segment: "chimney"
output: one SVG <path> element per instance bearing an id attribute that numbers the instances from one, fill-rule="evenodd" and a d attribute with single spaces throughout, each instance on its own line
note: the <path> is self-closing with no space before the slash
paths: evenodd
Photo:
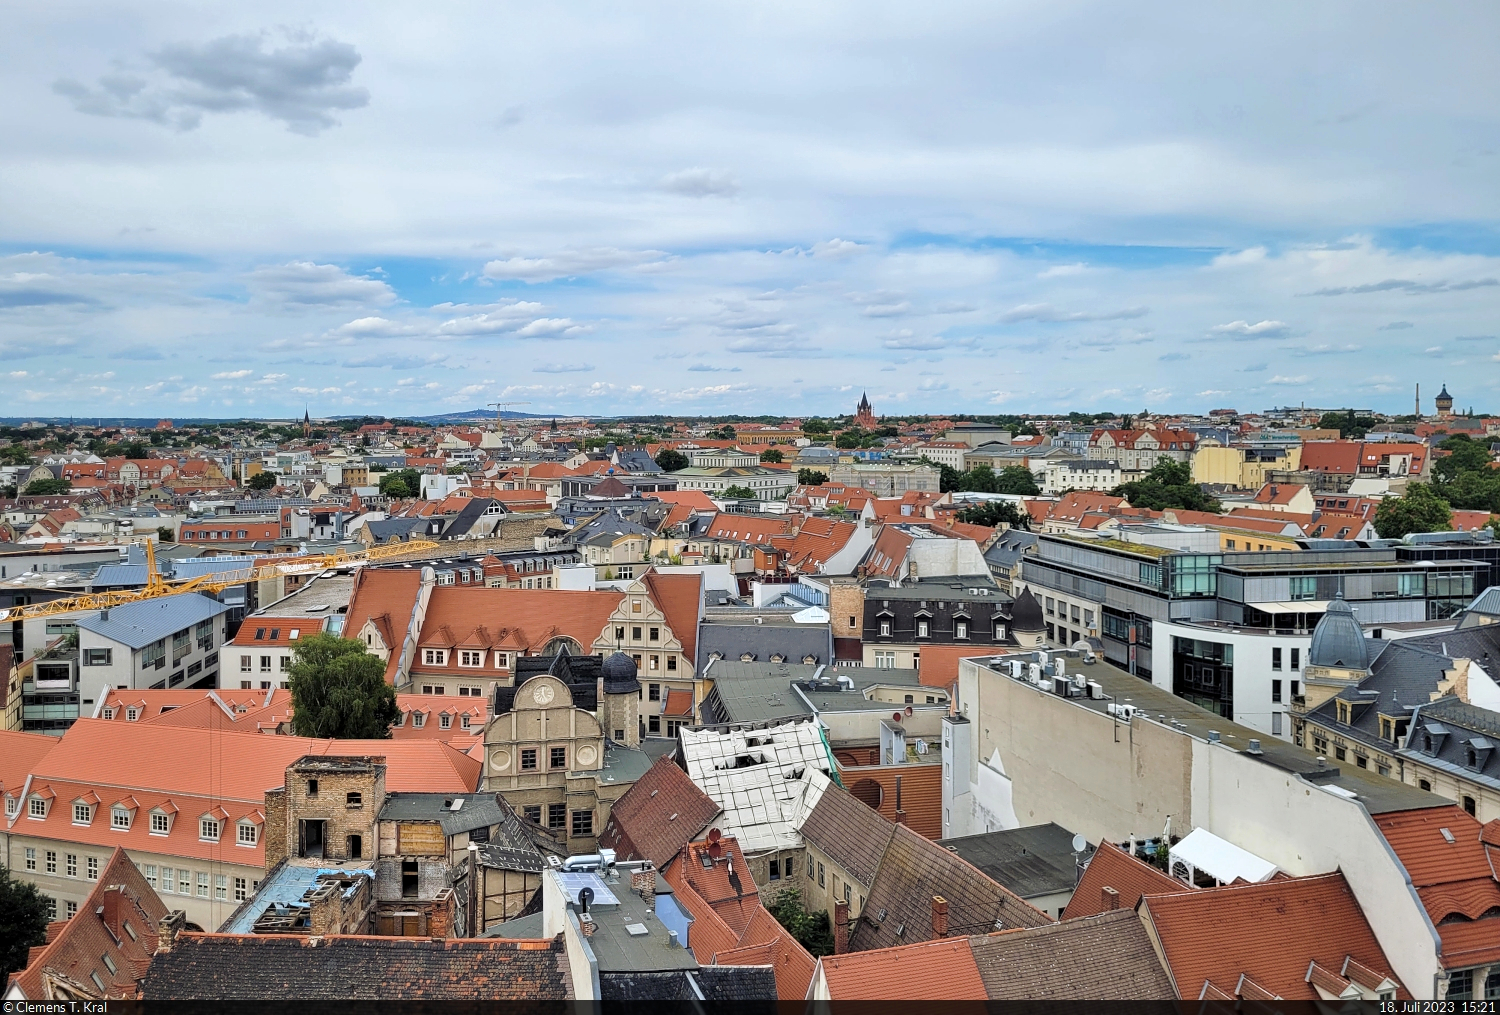
<path id="1" fill-rule="evenodd" d="M 124 889 L 123 885 L 111 885 L 106 887 L 102 897 L 102 903 L 97 912 L 105 925 L 116 940 L 122 940 L 123 934 L 121 923 L 122 917 L 125 910 Z"/>
<path id="2" fill-rule="evenodd" d="M 181 910 L 172 910 L 160 920 L 158 930 L 158 940 L 157 955 L 170 952 L 179 932 L 183 930 L 186 924 L 186 913 Z"/>
<path id="3" fill-rule="evenodd" d="M 430 915 L 428 936 L 434 939 L 446 939 L 451 936 L 454 922 L 455 894 L 451 888 L 443 888 L 434 898 Z"/>
<path id="4" fill-rule="evenodd" d="M 843 900 L 838 900 L 835 904 L 833 922 L 834 946 L 834 954 L 840 954 L 848 953 L 848 945 L 849 903 Z"/>
<path id="5" fill-rule="evenodd" d="M 1117 890 L 1109 886 L 1103 886 L 1101 889 L 1101 906 L 1104 911 L 1113 911 L 1119 909 L 1120 896 Z"/>
<path id="6" fill-rule="evenodd" d="M 647 868 L 633 872 L 631 877 L 632 889 L 637 892 L 645 903 L 654 908 L 656 872 L 653 868 Z"/>
<path id="7" fill-rule="evenodd" d="M 935 937 L 946 937 L 948 932 L 948 923 L 949 903 L 943 896 L 933 895 L 931 907 L 932 927 Z"/>

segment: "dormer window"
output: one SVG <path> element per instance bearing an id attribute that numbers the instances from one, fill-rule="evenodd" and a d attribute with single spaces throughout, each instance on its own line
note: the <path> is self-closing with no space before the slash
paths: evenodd
<path id="1" fill-rule="evenodd" d="M 73 805 L 73 824 L 86 826 L 91 824 L 93 815 L 93 808 L 90 804 L 82 802 L 75 802 Z"/>
<path id="2" fill-rule="evenodd" d="M 153 810 L 150 815 L 150 835 L 163 836 L 169 834 L 172 823 L 172 814 L 161 810 Z"/>
<path id="3" fill-rule="evenodd" d="M 426 715 L 423 713 L 418 712 L 412 714 L 412 722 L 413 728 L 419 729 L 424 727 Z"/>
<path id="4" fill-rule="evenodd" d="M 220 821 L 213 817 L 206 816 L 200 819 L 200 841 L 215 842 L 219 841 L 221 825 Z"/>
<path id="5" fill-rule="evenodd" d="M 33 819 L 46 819 L 50 805 L 50 801 L 46 798 L 34 795 L 30 798 L 28 816 Z"/>
<path id="6" fill-rule="evenodd" d="M 139 716 L 139 709 L 133 706 L 126 709 L 126 719 L 130 722 L 134 722 L 138 720 Z"/>
<path id="7" fill-rule="evenodd" d="M 440 729 L 446 730 L 451 728 L 452 718 L 450 714 L 444 713 L 439 716 L 440 722 Z"/>
<path id="8" fill-rule="evenodd" d="M 442 649 L 423 649 L 423 661 L 425 665 L 431 665 L 442 666 L 446 664 L 447 651 Z"/>
<path id="9" fill-rule="evenodd" d="M 132 822 L 133 814 L 131 810 L 121 805 L 116 805 L 111 808 L 111 828 L 115 830 L 130 830 Z"/>
<path id="10" fill-rule="evenodd" d="M 237 825 L 237 832 L 236 841 L 237 845 L 251 847 L 255 846 L 258 841 L 258 826 L 249 820 L 241 820 Z"/>
<path id="11" fill-rule="evenodd" d="M 928 620 L 924 619 L 918 619 L 916 623 L 916 637 L 921 638 L 925 638 L 929 637 L 930 631 L 930 625 Z"/>
<path id="12" fill-rule="evenodd" d="M 7 795 L 5 799 L 5 814 L 7 819 L 11 819 L 15 817 L 19 810 L 19 799 L 15 797 Z"/>

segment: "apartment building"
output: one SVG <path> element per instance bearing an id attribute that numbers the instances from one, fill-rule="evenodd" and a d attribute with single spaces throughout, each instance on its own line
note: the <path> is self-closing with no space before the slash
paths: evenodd
<path id="1" fill-rule="evenodd" d="M 81 707 L 86 714 L 109 689 L 186 688 L 218 688 L 223 650 L 231 607 L 205 595 L 183 594 L 145 600 L 77 616 Z"/>

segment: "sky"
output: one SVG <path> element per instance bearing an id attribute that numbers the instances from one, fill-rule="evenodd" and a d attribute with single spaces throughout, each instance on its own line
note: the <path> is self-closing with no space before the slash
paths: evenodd
<path id="1" fill-rule="evenodd" d="M 1500 409 L 1500 59 L 1500 6 L 1488 2 L 1191 4 L 994 0 L 978 3 L 775 3 L 114 4 L 83 1 L 10 6 L 0 50 L 0 415 L 312 416 L 446 413 L 506 400 L 536 414 L 829 414 L 850 412 L 864 391 L 878 413 L 1256 410 L 1293 403 L 1409 412 L 1419 383 L 1426 411 L 1445 382 L 1460 408 Z"/>

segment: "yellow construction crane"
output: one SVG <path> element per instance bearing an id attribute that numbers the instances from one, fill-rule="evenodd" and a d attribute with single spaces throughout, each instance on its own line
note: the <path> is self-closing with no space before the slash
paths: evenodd
<path id="1" fill-rule="evenodd" d="M 353 553 L 340 552 L 297 556 L 264 565 L 205 575 L 196 578 L 174 581 L 165 579 L 156 568 L 153 542 L 145 543 L 147 562 L 147 585 L 140 589 L 85 594 L 42 603 L 0 610 L 0 622 L 23 620 L 76 612 L 102 609 L 167 596 L 191 592 L 217 593 L 228 587 L 283 575 L 313 573 L 345 565 L 373 562 L 437 548 L 437 542 L 415 540 L 370 547 Z"/>
<path id="2" fill-rule="evenodd" d="M 496 408 L 497 412 L 496 418 L 497 430 L 503 433 L 503 412 L 506 407 L 520 405 L 528 405 L 532 403 L 524 401 L 503 401 L 495 403 L 487 403 L 487 407 L 491 407 Z"/>

